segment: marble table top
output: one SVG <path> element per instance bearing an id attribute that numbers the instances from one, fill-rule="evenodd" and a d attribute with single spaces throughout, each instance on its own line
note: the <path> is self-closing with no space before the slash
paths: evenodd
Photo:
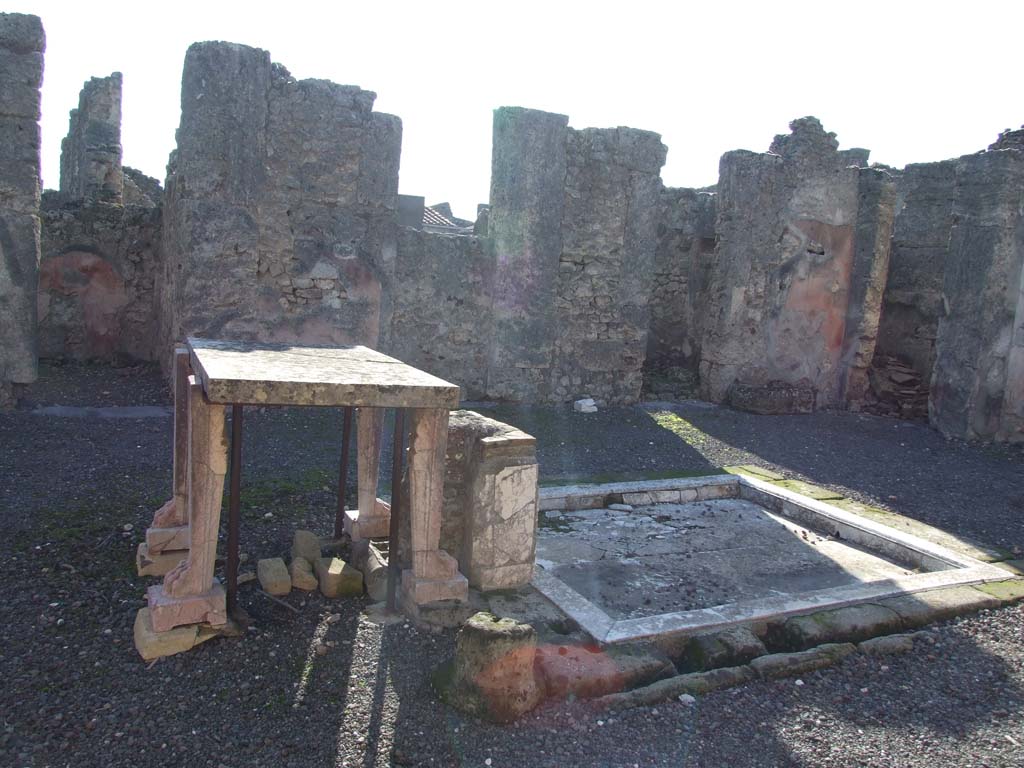
<path id="1" fill-rule="evenodd" d="M 364 346 L 319 347 L 276 343 L 225 341 L 189 337 L 187 341 L 193 368 L 209 400 L 215 403 L 286 405 L 440 408 L 452 409 L 459 407 L 460 387 Z"/>

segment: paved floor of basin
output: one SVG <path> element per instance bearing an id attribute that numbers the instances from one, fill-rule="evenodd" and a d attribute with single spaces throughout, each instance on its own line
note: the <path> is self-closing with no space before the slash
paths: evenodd
<path id="1" fill-rule="evenodd" d="M 716 606 L 745 600 L 869 582 L 913 573 L 903 567 L 839 540 L 820 535 L 745 500 L 725 499 L 678 504 L 657 504 L 631 509 L 600 509 L 542 512 L 537 548 L 537 564 L 606 612 L 614 621 Z"/>

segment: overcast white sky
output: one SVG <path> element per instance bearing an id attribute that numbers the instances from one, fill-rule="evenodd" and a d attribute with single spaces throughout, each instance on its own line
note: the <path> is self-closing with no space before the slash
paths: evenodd
<path id="1" fill-rule="evenodd" d="M 1021 79 L 1024 2 L 957 2 L 896 0 L 849 2 L 643 2 L 532 2 L 289 2 L 6 0 L 2 10 L 40 14 L 48 37 L 43 93 L 43 177 L 46 188 L 59 186 L 59 146 L 83 81 L 118 70 L 124 73 L 123 131 L 124 162 L 162 180 L 179 118 L 180 77 L 184 54 L 191 41 L 221 39 L 265 48 L 295 76 L 324 78 L 376 91 L 378 110 L 400 115 L 404 125 L 400 188 L 403 193 L 426 195 L 428 203 L 451 200 L 456 214 L 473 219 L 476 204 L 489 198 L 491 110 L 506 104 L 566 113 L 574 127 L 625 125 L 659 132 L 670 151 L 662 176 L 669 186 L 703 186 L 716 182 L 719 155 L 736 147 L 763 151 L 792 118 L 813 114 L 838 135 L 842 147 L 869 147 L 874 161 L 895 165 L 942 159 L 983 149 L 1004 129 L 1024 123 Z"/>

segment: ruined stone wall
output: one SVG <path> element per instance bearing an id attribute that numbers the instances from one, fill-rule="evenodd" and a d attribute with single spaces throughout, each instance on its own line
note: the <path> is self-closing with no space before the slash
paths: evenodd
<path id="1" fill-rule="evenodd" d="M 495 264 L 493 326 L 488 375 L 488 394 L 496 399 L 518 401 L 550 399 L 550 373 L 554 341 L 555 287 L 562 249 L 562 222 L 565 199 L 567 116 L 507 106 L 494 112 L 488 241 Z"/>
<path id="2" fill-rule="evenodd" d="M 44 358 L 65 358 L 115 361 L 154 360 L 157 348 L 154 283 L 159 264 L 160 209 L 153 205 L 115 205 L 99 202 L 69 202 L 62 193 L 46 192 L 42 200 L 42 254 L 38 289 L 39 355 Z"/>
<path id="3" fill-rule="evenodd" d="M 70 111 L 69 132 L 62 142 L 60 164 L 60 191 L 70 200 L 100 201 L 117 204 L 121 202 L 123 193 L 121 125 L 122 76 L 119 71 L 104 78 L 91 78 L 81 90 L 78 107 Z"/>
<path id="4" fill-rule="evenodd" d="M 404 227 L 399 229 L 394 288 L 391 342 L 387 352 L 406 362 L 463 387 L 463 399 L 479 399 L 486 396 L 486 381 L 491 327 L 493 263 L 486 255 L 480 239 L 472 236 L 439 234 Z"/>
<path id="5" fill-rule="evenodd" d="M 942 286 L 943 311 L 938 324 L 929 406 L 931 423 L 947 435 L 970 439 L 1024 442 L 1024 150 L 1007 147 L 958 158 L 955 169 L 956 185 L 952 226 Z"/>
<path id="6" fill-rule="evenodd" d="M 562 244 L 555 289 L 555 333 L 549 399 L 560 403 L 585 395 L 611 403 L 635 402 L 639 397 L 649 321 L 649 304 L 653 281 L 658 205 L 661 186 L 659 173 L 667 152 L 658 134 L 628 128 L 569 130 L 567 134 L 567 166 L 562 223 Z"/>
<path id="7" fill-rule="evenodd" d="M 494 325 L 488 381 L 488 395 L 499 399 L 563 402 L 585 394 L 610 403 L 635 401 L 639 396 L 649 315 L 648 304 L 653 276 L 659 177 L 666 151 L 657 134 L 627 128 L 570 130 L 565 116 L 518 108 L 502 108 L 495 111 L 491 199 L 488 220 L 489 243 L 494 260 Z"/>
<path id="8" fill-rule="evenodd" d="M 791 123 L 792 134 L 776 137 L 768 154 L 739 151 L 726 153 L 721 160 L 718 190 L 718 240 L 709 288 L 700 366 L 702 396 L 714 402 L 725 401 L 733 385 L 800 387 L 812 393 L 816 407 L 843 407 L 849 365 L 871 360 L 878 313 L 863 302 L 880 296 L 885 277 L 889 233 L 881 230 L 892 217 L 878 210 L 882 190 L 877 191 L 865 214 L 877 220 L 862 231 L 858 218 L 863 176 L 857 166 L 867 165 L 866 150 L 839 151 L 835 135 L 826 133 L 815 118 L 804 118 Z M 880 178 L 871 183 L 891 184 Z"/>
<path id="9" fill-rule="evenodd" d="M 42 82 L 45 35 L 39 17 L 20 14 L 0 14 L 0 408 L 13 404 L 15 386 L 33 382 L 37 375 L 37 326 L 35 302 L 38 275 L 40 224 L 40 87 Z"/>
<path id="10" fill-rule="evenodd" d="M 942 283 L 953 220 L 956 160 L 907 165 L 899 180 L 899 204 L 892 239 L 889 269 L 876 351 L 876 355 L 895 357 L 911 367 L 925 383 L 929 380 L 935 359 L 935 343 L 942 306 Z"/>
<path id="11" fill-rule="evenodd" d="M 191 335 L 313 343 L 361 343 L 376 347 L 388 345 L 396 241 L 395 220 L 401 124 L 397 117 L 371 112 L 375 93 L 322 80 L 295 80 L 264 51 L 237 44 L 195 43 L 187 52 L 183 74 L 181 123 L 168 174 L 163 217 L 164 266 L 159 284 L 162 360 L 175 340 Z"/>
<path id="12" fill-rule="evenodd" d="M 658 224 L 658 240 L 655 253 L 655 265 L 650 304 L 651 321 L 647 342 L 646 362 L 649 367 L 666 367 L 680 366 L 696 370 L 699 362 L 707 288 L 714 256 L 715 238 L 716 198 L 714 194 L 686 188 L 663 188 L 660 194 Z"/>

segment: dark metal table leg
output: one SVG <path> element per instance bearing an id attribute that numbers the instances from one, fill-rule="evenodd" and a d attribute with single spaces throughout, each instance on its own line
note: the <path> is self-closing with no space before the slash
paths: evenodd
<path id="1" fill-rule="evenodd" d="M 345 495 L 350 452 L 350 446 L 353 411 L 353 407 L 349 406 L 344 408 L 344 414 L 341 456 L 340 460 L 337 508 L 334 532 L 335 539 L 342 537 L 344 527 Z"/>
<path id="2" fill-rule="evenodd" d="M 242 405 L 232 404 L 232 411 L 229 511 L 228 522 L 226 573 L 226 605 L 229 618 L 237 612 L 237 585 L 239 562 L 241 451 L 242 445 Z"/>
<path id="3" fill-rule="evenodd" d="M 391 490 L 391 503 L 389 535 L 387 592 L 387 610 L 392 613 L 396 607 L 396 590 L 399 578 L 398 547 L 400 516 L 402 512 L 401 495 L 401 481 L 404 452 L 404 409 L 396 407 L 393 443 Z"/>

